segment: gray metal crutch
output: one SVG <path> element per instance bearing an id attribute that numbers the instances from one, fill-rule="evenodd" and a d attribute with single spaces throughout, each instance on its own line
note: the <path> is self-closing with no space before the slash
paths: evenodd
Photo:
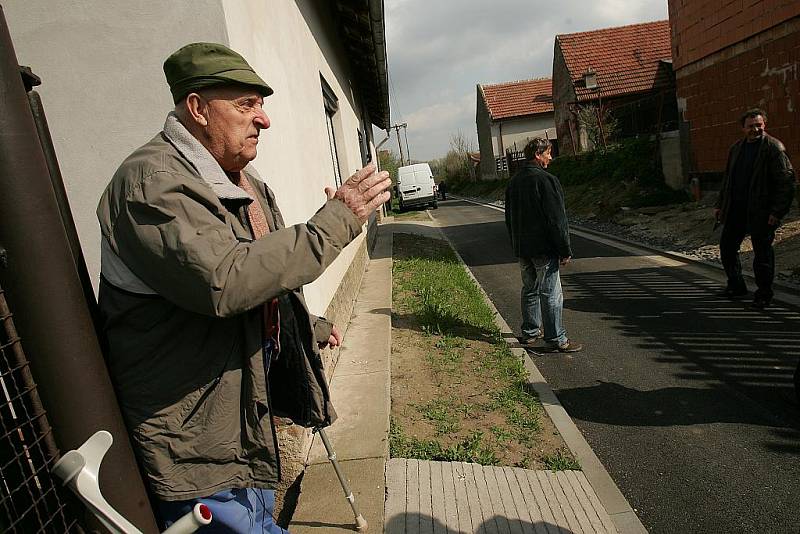
<path id="1" fill-rule="evenodd" d="M 362 514 L 358 510 L 355 504 L 355 499 L 346 479 L 340 469 L 335 452 L 332 447 L 323 428 L 318 427 L 313 430 L 318 433 L 321 438 L 328 455 L 327 457 L 331 463 L 335 471 L 345 495 L 346 499 L 349 503 L 355 518 L 356 530 L 363 531 L 367 529 L 368 525 Z"/>

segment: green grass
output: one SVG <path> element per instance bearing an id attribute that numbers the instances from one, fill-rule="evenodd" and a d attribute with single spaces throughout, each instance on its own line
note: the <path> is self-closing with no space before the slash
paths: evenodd
<path id="1" fill-rule="evenodd" d="M 415 437 L 406 435 L 403 428 L 393 419 L 390 426 L 390 455 L 394 458 L 411 458 L 423 460 L 457 462 L 470 462 L 485 465 L 499 465 L 499 460 L 494 450 L 484 444 L 483 433 L 477 432 L 473 433 L 465 439 L 451 446 L 443 446 L 438 440 L 420 440 Z"/>
<path id="2" fill-rule="evenodd" d="M 528 386 L 527 372 L 521 359 L 514 355 L 503 340 L 494 321 L 494 313 L 484 300 L 483 293 L 466 271 L 446 242 L 398 233 L 395 237 L 394 284 L 394 311 L 410 318 L 419 328 L 430 347 L 422 362 L 444 392 L 449 384 L 473 384 L 482 397 L 480 402 L 450 397 L 445 393 L 433 399 L 408 406 L 418 414 L 417 418 L 432 426 L 435 439 L 419 439 L 403 429 L 396 419 L 392 419 L 390 435 L 391 456 L 429 460 L 477 462 L 486 465 L 496 465 L 510 442 L 532 448 L 537 442 L 543 410 L 534 391 Z M 492 425 L 474 432 L 464 428 L 466 422 L 471 421 L 468 427 L 475 428 L 475 421 L 486 418 L 492 413 Z M 480 344 L 479 354 L 472 354 L 468 365 L 464 358 L 465 350 L 471 347 L 471 340 L 479 340 L 489 345 Z M 528 465 L 532 460 L 530 452 L 516 465 Z"/>
<path id="3" fill-rule="evenodd" d="M 406 295 L 402 303 L 411 314 L 416 316 L 425 331 L 444 335 L 457 336 L 467 330 L 478 330 L 487 336 L 498 336 L 499 331 L 494 323 L 494 313 L 487 307 L 480 290 L 464 269 L 451 249 L 446 244 L 436 247 L 426 247 L 419 249 L 419 255 L 394 261 L 394 274 L 397 287 Z"/>
<path id="4" fill-rule="evenodd" d="M 558 450 L 557 452 L 542 459 L 548 469 L 555 471 L 568 470 L 580 470 L 581 467 L 577 460 L 574 459 L 569 452 L 562 450 Z"/>
<path id="5" fill-rule="evenodd" d="M 414 405 L 417 410 L 424 418 L 433 423 L 438 435 L 448 434 L 460 431 L 460 426 L 459 407 L 454 399 L 441 399 L 435 399 L 425 404 Z"/>
<path id="6" fill-rule="evenodd" d="M 434 343 L 434 349 L 426 354 L 426 359 L 433 372 L 443 380 L 455 377 L 460 374 L 463 358 L 463 350 L 467 345 L 466 340 L 437 332 L 438 338 Z M 431 336 L 435 335 L 428 330 L 427 335 Z"/>

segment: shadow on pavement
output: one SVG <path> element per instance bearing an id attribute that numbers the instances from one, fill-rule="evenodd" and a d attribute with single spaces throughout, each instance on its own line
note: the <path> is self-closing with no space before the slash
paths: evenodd
<path id="1" fill-rule="evenodd" d="M 421 513 L 407 513 L 392 517 L 386 524 L 384 530 L 385 534 L 451 533 L 460 534 L 511 532 L 540 533 L 557 532 L 561 534 L 573 534 L 573 531 L 563 526 L 558 526 L 545 521 L 538 521 L 534 523 L 524 520 L 496 515 L 466 531 L 458 529 L 451 525 L 446 526 L 436 518 Z"/>
<path id="2" fill-rule="evenodd" d="M 642 349 L 642 355 L 671 366 L 675 378 L 699 384 L 695 387 L 673 387 L 650 391 L 641 391 L 610 383 L 558 392 L 559 398 L 587 412 L 583 414 L 570 411 L 574 416 L 618 424 L 656 426 L 718 421 L 724 421 L 800 428 L 793 376 L 800 357 L 800 314 L 796 308 L 777 304 L 763 311 L 749 310 L 747 301 L 733 301 L 718 297 L 719 287 L 715 282 L 677 268 L 661 267 L 586 273 L 564 273 L 564 284 L 568 291 L 565 301 L 565 308 L 599 314 L 606 326 L 624 336 L 636 339 L 635 347 Z M 773 414 L 771 418 L 743 413 L 738 402 L 726 404 L 731 395 L 753 401 Z M 638 414 L 627 413 L 625 420 L 614 421 L 614 411 L 607 411 L 611 403 L 618 406 L 620 402 L 642 404 Z M 720 386 L 708 388 L 705 383 L 721 382 Z"/>

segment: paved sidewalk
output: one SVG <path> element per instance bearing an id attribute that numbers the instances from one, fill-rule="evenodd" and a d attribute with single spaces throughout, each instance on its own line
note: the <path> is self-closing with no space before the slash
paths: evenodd
<path id="1" fill-rule="evenodd" d="M 507 467 L 487 466 L 458 462 L 436 462 L 402 459 L 390 459 L 387 466 L 386 534 L 399 534 L 415 532 L 470 534 L 475 533 L 553 534 L 560 533 L 606 533 L 617 532 L 610 517 L 596 496 L 587 479 L 581 471 L 538 471 Z"/>
<path id="2" fill-rule="evenodd" d="M 369 524 L 368 532 L 407 533 L 615 533 L 642 533 L 643 527 L 529 358 L 525 357 L 532 383 L 552 419 L 585 471 L 555 472 L 479 466 L 473 464 L 387 459 L 390 400 L 391 304 L 392 232 L 412 233 L 444 239 L 435 222 L 390 223 L 380 226 L 377 241 L 366 271 L 331 383 L 332 398 L 340 418 L 326 431 L 352 488 L 357 507 Z M 289 531 L 294 534 L 354 532 L 354 518 L 319 438 L 315 436 L 297 507 Z M 510 330 L 498 315 L 498 325 L 506 338 Z"/>
<path id="3" fill-rule="evenodd" d="M 350 482 L 356 505 L 368 524 L 368 532 L 382 532 L 385 495 L 385 467 L 388 456 L 388 442 L 390 395 L 391 305 L 392 228 L 385 224 L 379 227 L 377 239 L 365 272 L 330 385 L 332 400 L 339 418 L 326 431 L 343 472 Z M 297 506 L 290 527 L 291 534 L 350 532 L 354 530 L 354 517 L 319 437 L 315 435 Z"/>

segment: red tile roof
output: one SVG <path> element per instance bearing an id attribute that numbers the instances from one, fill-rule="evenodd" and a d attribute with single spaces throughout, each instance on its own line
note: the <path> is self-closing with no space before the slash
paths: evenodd
<path id="1" fill-rule="evenodd" d="M 552 85 L 551 77 L 538 79 L 526 80 L 481 86 L 485 101 L 490 114 L 493 120 L 544 113 L 553 112 Z"/>
<path id="2" fill-rule="evenodd" d="M 669 85 L 670 79 L 666 71 L 660 68 L 662 61 L 671 61 L 670 28 L 668 20 L 659 21 L 556 36 L 572 80 L 579 101 L 589 100 L 597 97 L 597 90 L 586 89 L 583 78 L 584 73 L 591 68 L 597 73 L 597 81 L 601 97 L 619 96 L 650 91 Z"/>

